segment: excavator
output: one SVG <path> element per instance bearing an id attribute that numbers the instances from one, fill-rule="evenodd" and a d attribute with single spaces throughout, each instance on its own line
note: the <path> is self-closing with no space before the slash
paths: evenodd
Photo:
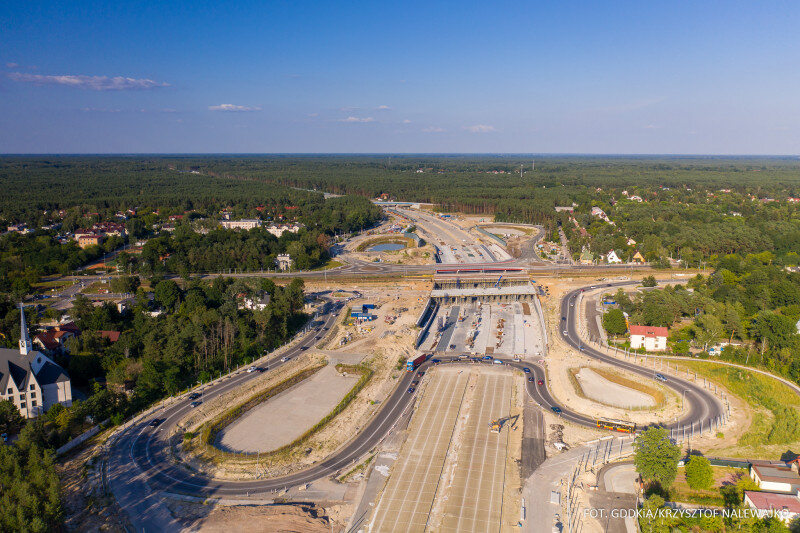
<path id="1" fill-rule="evenodd" d="M 497 433 L 501 432 L 502 428 L 507 422 L 511 422 L 511 429 L 516 429 L 516 425 L 519 417 L 518 415 L 511 416 L 493 420 L 488 424 L 491 432 Z"/>

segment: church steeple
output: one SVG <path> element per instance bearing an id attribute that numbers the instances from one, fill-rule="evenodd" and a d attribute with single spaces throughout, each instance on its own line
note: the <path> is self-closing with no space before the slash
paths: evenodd
<path id="1" fill-rule="evenodd" d="M 21 355 L 27 355 L 32 349 L 32 344 L 29 335 L 25 319 L 24 309 L 22 304 L 19 305 L 21 317 L 21 330 L 19 343 L 20 351 Z"/>

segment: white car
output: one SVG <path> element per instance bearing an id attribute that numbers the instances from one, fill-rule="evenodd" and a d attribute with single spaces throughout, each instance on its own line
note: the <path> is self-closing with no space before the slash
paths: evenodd
<path id="1" fill-rule="evenodd" d="M 247 369 L 247 373 L 251 373 L 256 371 L 256 368 L 252 366 Z"/>
<path id="2" fill-rule="evenodd" d="M 281 362 L 286 362 L 290 359 L 289 358 L 285 356 L 281 358 Z"/>

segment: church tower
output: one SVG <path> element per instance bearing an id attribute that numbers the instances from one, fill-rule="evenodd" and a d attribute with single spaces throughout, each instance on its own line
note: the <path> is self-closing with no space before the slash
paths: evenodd
<path id="1" fill-rule="evenodd" d="M 19 343 L 20 351 L 21 355 L 27 355 L 32 349 L 32 344 L 29 336 L 28 331 L 26 324 L 24 310 L 22 304 L 19 305 L 21 316 L 21 331 Z"/>

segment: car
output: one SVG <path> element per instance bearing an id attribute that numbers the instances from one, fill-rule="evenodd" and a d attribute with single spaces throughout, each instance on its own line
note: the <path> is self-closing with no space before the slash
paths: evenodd
<path id="1" fill-rule="evenodd" d="M 455 350 L 456 348 L 456 344 L 450 344 L 450 347 L 449 347 L 451 350 Z"/>
<path id="2" fill-rule="evenodd" d="M 539 379 L 537 383 L 540 386 L 544 385 L 544 381 L 541 379 Z"/>
<path id="3" fill-rule="evenodd" d="M 191 400 L 195 400 L 201 397 L 201 394 L 196 392 L 195 392 L 191 394 L 187 397 Z"/>
<path id="4" fill-rule="evenodd" d="M 409 394 L 414 392 L 415 390 L 415 388 L 413 387 L 409 387 L 407 391 L 408 394 L 409 392 Z"/>
<path id="5" fill-rule="evenodd" d="M 563 330 L 562 334 L 565 336 L 569 335 L 568 334 L 567 330 Z"/>
<path id="6" fill-rule="evenodd" d="M 492 360 L 492 357 L 488 355 L 487 355 L 482 358 L 484 360 Z"/>
<path id="7" fill-rule="evenodd" d="M 498 364 L 502 365 L 503 363 L 504 362 L 498 359 L 494 359 L 493 362 L 493 364 Z"/>
<path id="8" fill-rule="evenodd" d="M 257 370 L 256 367 L 255 367 L 252 366 L 247 369 L 247 373 L 251 373 L 256 371 Z"/>
<path id="9" fill-rule="evenodd" d="M 534 380 L 534 378 L 535 377 L 532 376 L 528 377 L 528 381 L 531 382 L 535 381 Z"/>
<path id="10" fill-rule="evenodd" d="M 554 413 L 559 414 L 562 412 L 561 408 L 557 406 L 552 406 L 551 409 Z"/>
<path id="11" fill-rule="evenodd" d="M 305 351 L 306 350 L 310 347 L 306 346 L 301 346 L 301 350 Z"/>
<path id="12" fill-rule="evenodd" d="M 441 359 L 435 358 L 430 361 L 434 364 L 437 364 L 441 362 Z"/>
<path id="13" fill-rule="evenodd" d="M 0 435 L 0 439 L 1 437 L 3 443 L 6 443 L 8 440 L 8 435 L 7 433 L 3 433 Z"/>
<path id="14" fill-rule="evenodd" d="M 318 335 L 314 338 L 318 340 L 322 338 L 320 335 Z"/>
<path id="15" fill-rule="evenodd" d="M 259 372 L 263 372 L 269 369 L 267 368 L 269 367 L 258 367 L 255 369 Z"/>
<path id="16" fill-rule="evenodd" d="M 202 401 L 198 400 L 191 402 L 191 407 L 197 407 L 202 404 Z"/>
<path id="17" fill-rule="evenodd" d="M 156 419 L 151 420 L 148 425 L 151 427 L 155 427 L 159 426 L 162 422 L 162 420 L 158 418 L 154 418 Z"/>
<path id="18" fill-rule="evenodd" d="M 659 373 L 658 373 L 655 375 L 656 379 L 657 379 L 663 382 L 667 382 L 667 378 L 663 375 Z"/>
<path id="19" fill-rule="evenodd" d="M 523 370 L 524 373 L 529 373 L 531 372 L 530 368 L 526 367 L 524 367 Z"/>
<path id="20" fill-rule="evenodd" d="M 566 319 L 566 316 L 562 316 L 561 319 L 563 321 L 567 320 Z"/>
<path id="21" fill-rule="evenodd" d="M 411 383 L 412 386 L 414 386 L 418 385 L 419 381 L 420 380 L 413 380 Z"/>
<path id="22" fill-rule="evenodd" d="M 570 302 L 570 306 L 573 307 L 574 306 L 574 302 Z"/>
<path id="23" fill-rule="evenodd" d="M 289 357 L 287 356 L 285 356 L 281 358 L 281 362 L 287 362 L 289 359 Z"/>
<path id="24" fill-rule="evenodd" d="M 425 372 L 423 371 L 418 372 L 418 377 L 420 377 L 424 376 Z"/>

